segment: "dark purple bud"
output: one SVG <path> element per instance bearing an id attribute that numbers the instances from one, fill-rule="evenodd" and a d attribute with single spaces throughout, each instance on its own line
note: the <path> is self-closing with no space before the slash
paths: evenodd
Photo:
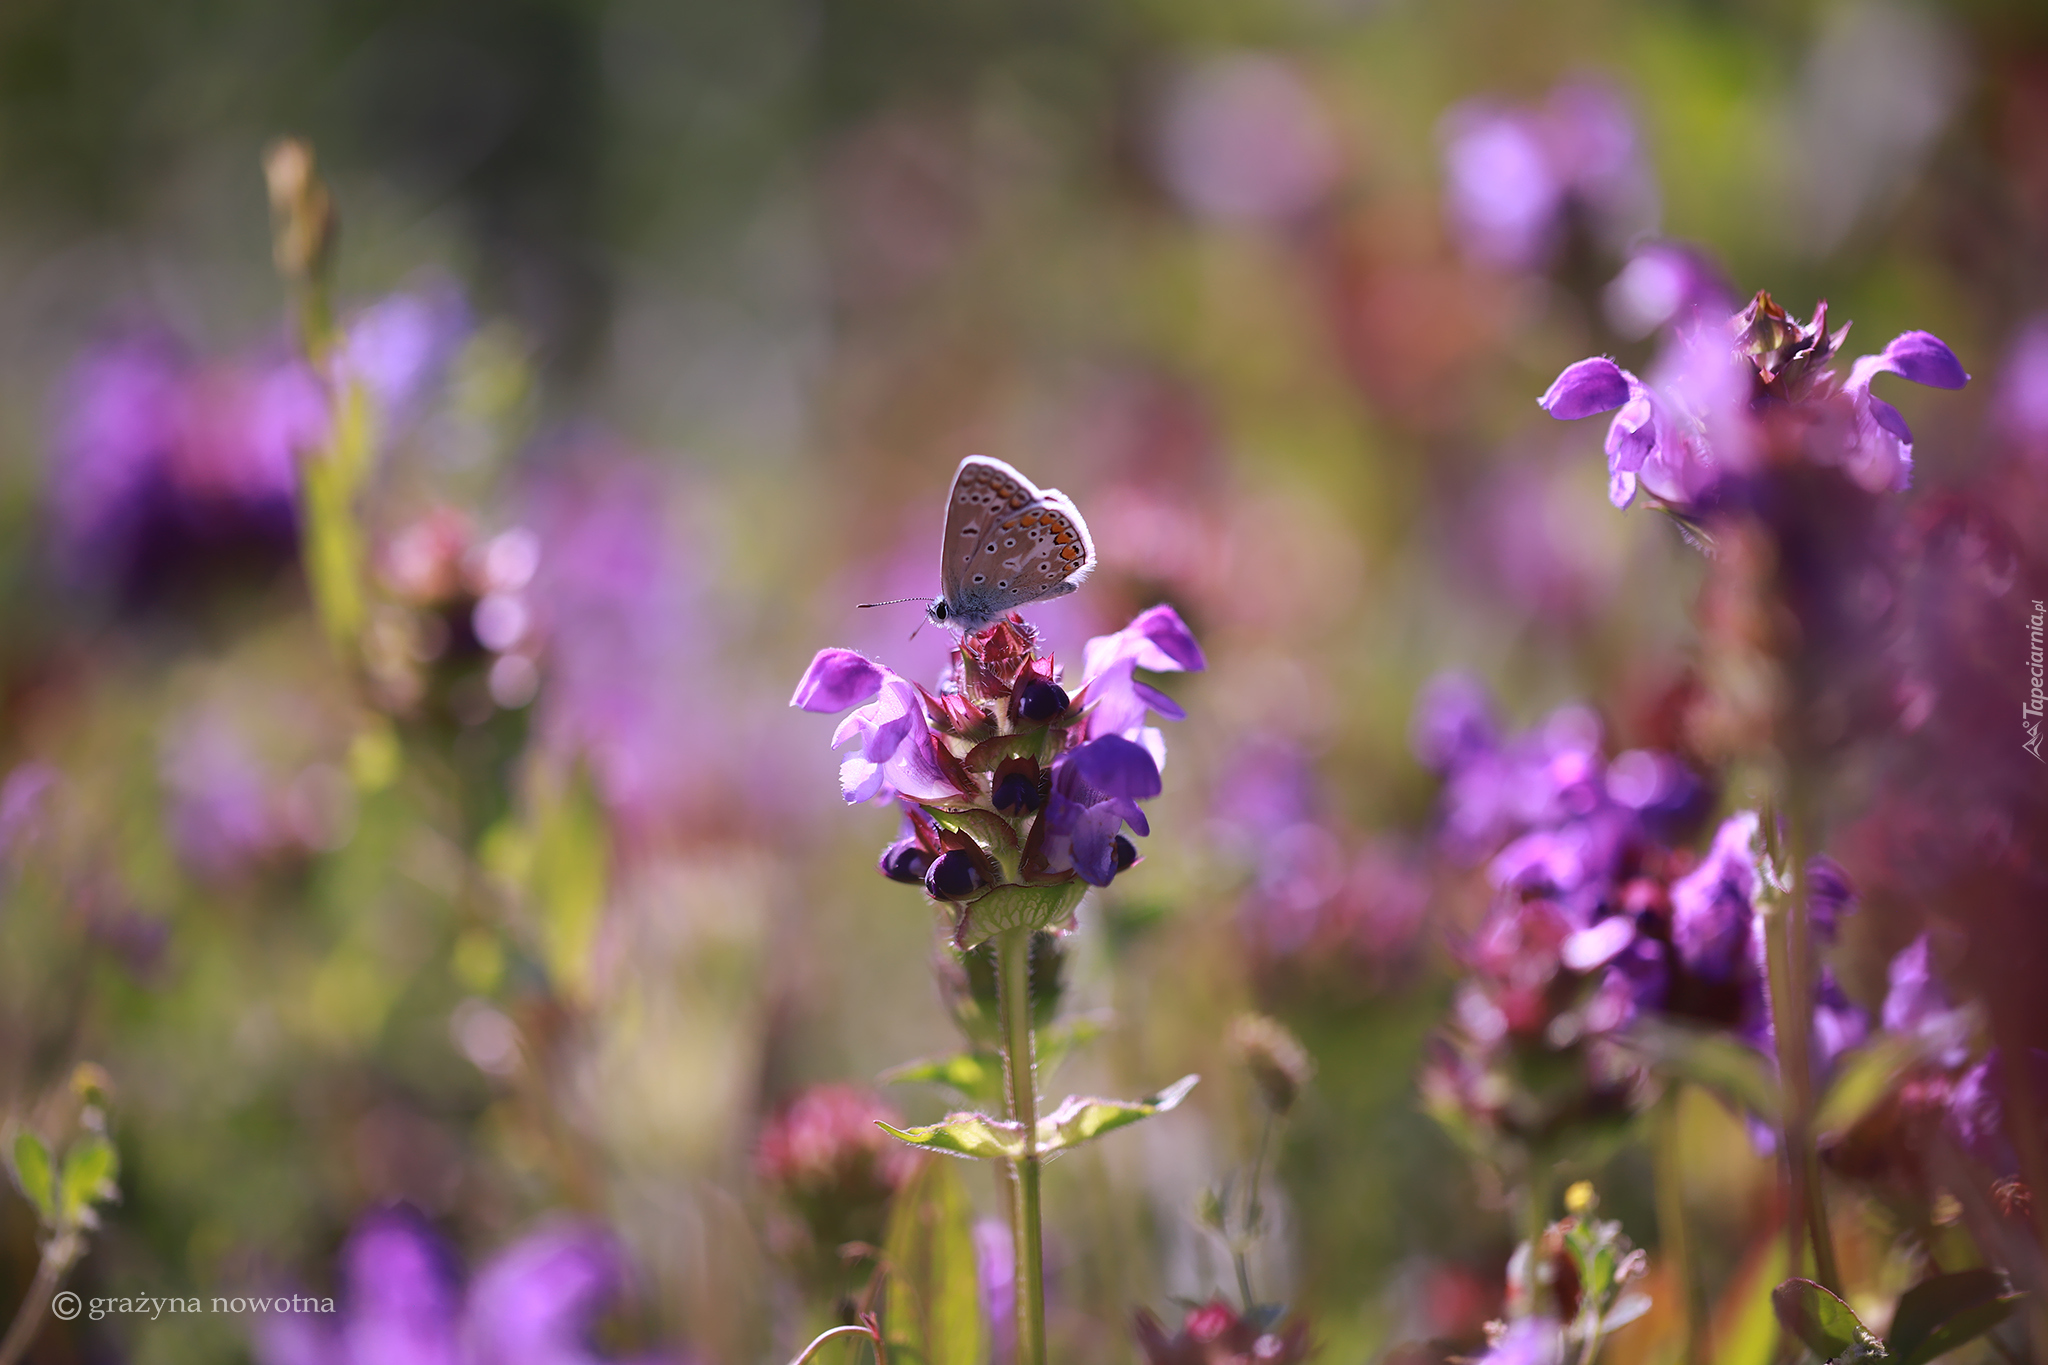
<path id="1" fill-rule="evenodd" d="M 1126 837 L 1120 834 L 1114 838 L 1113 849 L 1114 866 L 1117 872 L 1121 872 L 1133 866 L 1138 859 L 1138 853 L 1133 843 Z"/>
<path id="2" fill-rule="evenodd" d="M 1033 774 L 1019 771 L 1009 773 L 997 782 L 992 793 L 992 803 L 996 810 L 1012 816 L 1017 816 L 1037 809 L 1041 803 L 1038 781 Z"/>
<path id="3" fill-rule="evenodd" d="M 965 850 L 952 850 L 942 854 L 930 864 L 924 878 L 926 890 L 933 898 L 944 901 L 957 901 L 973 894 L 985 885 L 985 879 L 973 854 Z"/>
<path id="4" fill-rule="evenodd" d="M 932 856 L 913 839 L 902 839 L 884 848 L 879 860 L 879 869 L 884 876 L 894 881 L 910 884 L 922 882 L 933 861 Z"/>
<path id="5" fill-rule="evenodd" d="M 1063 714 L 1070 704 L 1070 697 L 1059 685 L 1040 680 L 1033 680 L 1025 685 L 1019 693 L 1016 710 L 1021 719 L 1037 722 L 1049 721 Z"/>

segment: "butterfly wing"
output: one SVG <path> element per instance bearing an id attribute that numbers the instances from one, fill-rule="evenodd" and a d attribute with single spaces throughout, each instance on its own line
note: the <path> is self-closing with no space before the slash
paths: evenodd
<path id="1" fill-rule="evenodd" d="M 975 455 L 964 460 L 956 476 L 948 508 L 941 580 L 949 624 L 965 630 L 979 629 L 1017 606 L 1073 592 L 1094 568 L 1095 554 L 1086 524 L 1072 500 L 1057 490 L 1040 490 L 1008 463 Z"/>

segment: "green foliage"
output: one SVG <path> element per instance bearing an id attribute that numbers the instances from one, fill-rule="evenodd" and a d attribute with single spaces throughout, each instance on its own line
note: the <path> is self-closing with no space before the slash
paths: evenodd
<path id="1" fill-rule="evenodd" d="M 1795 1277 L 1774 1289 L 1771 1300 L 1781 1322 L 1822 1360 L 1830 1362 L 1884 1362 L 1888 1365 L 1925 1365 L 1994 1329 L 2013 1312 L 2019 1300 L 2003 1272 L 1980 1268 L 1938 1276 L 1912 1288 L 1899 1300 L 1888 1341 L 1880 1342 L 1843 1301 L 1817 1283 Z"/>
<path id="2" fill-rule="evenodd" d="M 1053 1156 L 1099 1136 L 1175 1108 L 1199 1080 L 1199 1076 L 1189 1075 L 1151 1096 L 1133 1102 L 1071 1096 L 1050 1114 L 1038 1120 L 1032 1152 L 1040 1156 Z M 878 1125 L 904 1142 L 939 1152 L 982 1159 L 1017 1160 L 1025 1156 L 1024 1127 L 979 1113 L 957 1113 L 937 1124 L 902 1130 L 883 1122 Z"/>
<path id="3" fill-rule="evenodd" d="M 1901 1297 L 1892 1321 L 1887 1348 L 1897 1365 L 1924 1365 L 2000 1325 L 2015 1309 L 2019 1300 L 2003 1272 L 1981 1268 L 1941 1275 L 1914 1287 Z"/>
<path id="4" fill-rule="evenodd" d="M 1824 1361 L 1874 1361 L 1886 1359 L 1885 1347 L 1861 1322 L 1845 1302 L 1817 1283 L 1796 1277 L 1779 1285 L 1772 1293 L 1772 1303 L 1781 1324 Z"/>
<path id="5" fill-rule="evenodd" d="M 96 1205 L 117 1198 L 118 1151 L 104 1135 L 89 1132 L 74 1142 L 66 1153 L 58 1186 L 59 1217 L 65 1226 L 91 1228 L 97 1226 Z"/>
<path id="6" fill-rule="evenodd" d="M 15 1135 L 8 1152 L 11 1173 L 18 1187 L 36 1210 L 41 1221 L 47 1225 L 56 1223 L 57 1208 L 51 1157 L 48 1149 L 38 1135 L 23 1128 Z"/>
<path id="7" fill-rule="evenodd" d="M 944 1057 L 914 1060 L 887 1070 L 877 1078 L 882 1083 L 925 1083 L 946 1086 L 974 1105 L 999 1105 L 1002 1098 L 1003 1071 L 1001 1053 L 993 1048 L 972 1049 Z M 1049 1026 L 1036 1034 L 1038 1072 L 1041 1077 L 1049 1076 L 1075 1049 L 1102 1036 L 1107 1027 L 1106 1017 L 1082 1016 Z"/>
<path id="8" fill-rule="evenodd" d="M 1727 1034 L 1646 1017 L 1632 1025 L 1619 1040 L 1664 1075 L 1699 1085 L 1774 1125 L 1778 1120 L 1781 1094 L 1764 1054 Z"/>
<path id="9" fill-rule="evenodd" d="M 972 1210 L 955 1167 L 949 1162 L 927 1160 L 893 1200 L 884 1252 L 887 1273 L 883 1319 L 891 1358 L 925 1365 L 979 1365 L 987 1345 L 980 1304 L 976 1254 L 972 1234 Z"/>

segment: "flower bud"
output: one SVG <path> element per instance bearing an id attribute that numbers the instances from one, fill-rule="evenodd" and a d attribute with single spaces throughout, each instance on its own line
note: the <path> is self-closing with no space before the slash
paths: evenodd
<path id="1" fill-rule="evenodd" d="M 944 853 L 932 861 L 924 876 L 926 890 L 933 898 L 943 901 L 958 901 L 974 894 L 987 884 L 975 856 L 966 850 L 956 849 Z"/>
<path id="2" fill-rule="evenodd" d="M 1038 778 L 1033 774 L 1022 771 L 1012 771 L 999 779 L 993 787 L 992 804 L 997 811 L 1013 816 L 1018 816 L 1038 809 L 1041 803 Z"/>
<path id="3" fill-rule="evenodd" d="M 894 881 L 909 884 L 922 883 L 933 861 L 932 856 L 914 839 L 907 838 L 894 842 L 885 848 L 879 858 L 878 867 L 882 875 Z"/>
<path id="4" fill-rule="evenodd" d="M 1017 696 L 1016 711 L 1021 719 L 1037 722 L 1049 721 L 1063 714 L 1070 704 L 1070 697 L 1058 684 L 1040 680 L 1032 680 L 1024 685 Z"/>
<path id="5" fill-rule="evenodd" d="M 1231 1027 L 1229 1037 L 1231 1050 L 1245 1066 L 1268 1107 L 1277 1117 L 1288 1114 L 1315 1068 L 1301 1043 L 1282 1024 L 1264 1015 L 1249 1013 L 1240 1016 Z"/>

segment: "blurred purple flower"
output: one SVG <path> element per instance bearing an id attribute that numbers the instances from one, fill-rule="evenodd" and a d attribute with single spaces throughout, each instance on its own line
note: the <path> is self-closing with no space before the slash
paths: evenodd
<path id="1" fill-rule="evenodd" d="M 1531 1316 L 1513 1319 L 1478 1360 L 1477 1365 L 1558 1365 L 1565 1356 L 1565 1339 L 1562 1324 L 1553 1318 Z"/>
<path id="2" fill-rule="evenodd" d="M 1159 122 L 1156 153 L 1162 178 L 1181 204 L 1193 214 L 1224 223 L 1281 224 L 1314 208 L 1328 193 L 1341 169 L 1340 150 L 1327 114 L 1296 72 L 1276 58 L 1242 54 L 1209 60 L 1181 74 L 1172 85 Z"/>
<path id="3" fill-rule="evenodd" d="M 1468 255 L 1484 263 L 1517 271 L 1543 267 L 1559 246 L 1574 210 L 1598 239 L 1613 246 L 1654 225 L 1658 197 L 1625 102 L 1609 88 L 1589 81 L 1558 85 L 1540 106 L 1513 106 L 1481 98 L 1453 107 L 1440 124 L 1449 218 Z"/>
<path id="4" fill-rule="evenodd" d="M 239 872 L 279 851 L 288 838 L 277 808 L 280 804 L 271 773 L 259 762 L 242 737 L 220 715 L 198 714 L 181 718 L 165 746 L 160 770 L 169 803 L 168 822 L 172 841 L 182 861 L 196 874 L 207 877 L 225 877 Z"/>
<path id="5" fill-rule="evenodd" d="M 1717 832 L 1709 852 L 1694 871 L 1671 885 L 1672 941 L 1686 969 L 1710 980 L 1725 980 L 1750 961 L 1759 877 L 1756 846 L 1759 819 L 1755 812 L 1741 810 L 1728 818 Z"/>
<path id="6" fill-rule="evenodd" d="M 640 843 L 672 833 L 688 818 L 723 819 L 744 806 L 759 782 L 707 780 L 706 765 L 737 751 L 734 728 L 746 725 L 745 713 L 718 698 L 719 677 L 705 666 L 709 632 L 685 541 L 669 527 L 668 489 L 653 466 L 586 440 L 562 464 L 536 480 L 529 492 L 527 523 L 537 539 L 530 589 L 523 595 L 542 645 L 543 673 L 536 724 L 541 741 L 554 754 L 587 762 L 598 793 L 627 836 Z"/>
<path id="7" fill-rule="evenodd" d="M 339 1321 L 320 1315 L 280 1315 L 259 1319 L 254 1346 L 259 1365 L 595 1365 L 603 1359 L 587 1342 L 597 1312 L 625 1285 L 624 1261 L 611 1235 L 589 1225 L 561 1224 L 534 1233 L 485 1265 L 465 1294 L 453 1254 L 419 1216 L 401 1207 L 372 1214 L 360 1222 L 342 1251 Z"/>
<path id="8" fill-rule="evenodd" d="M 1665 326 L 1689 327 L 1733 313 L 1738 301 L 1731 284 L 1719 268 L 1703 251 L 1677 242 L 1650 242 L 1636 248 L 1625 266 L 1603 292 L 1603 308 L 1611 325 L 1624 336 L 1640 339 Z"/>
<path id="9" fill-rule="evenodd" d="M 62 385 L 50 489 L 60 554 L 71 571 L 84 578 L 146 591 L 193 560 L 231 556 L 252 547 L 281 563 L 289 557 L 295 533 L 296 458 L 325 438 L 328 416 L 324 390 L 311 370 L 296 360 L 264 360 L 202 367 L 162 332 L 132 332 L 92 347 L 75 364 Z"/>
<path id="10" fill-rule="evenodd" d="M 1999 378 L 1999 389 L 1994 401 L 1995 421 L 2007 436 L 2037 454 L 2048 453 L 2048 316 L 2036 316 L 2022 327 L 2011 346 Z"/>
<path id="11" fill-rule="evenodd" d="M 1917 331 L 1900 334 L 1877 356 L 1864 356 L 1855 361 L 1843 391 L 1850 401 L 1854 416 L 1853 434 L 1839 460 L 1859 485 L 1871 492 L 1904 490 L 1911 481 L 1912 433 L 1895 407 L 1870 392 L 1871 381 L 1880 373 L 1894 374 L 1920 385 L 1954 390 L 1963 388 L 1970 378 L 1947 345 L 1929 333 Z"/>
<path id="12" fill-rule="evenodd" d="M 1886 1033 L 1917 1037 L 1934 1049 L 1934 1060 L 1950 1070 L 1962 1066 L 1968 1057 L 1974 1012 L 1956 1005 L 1933 972 L 1930 935 L 1923 933 L 1893 958 L 1888 968 L 1888 987 L 1879 1018 Z"/>
<path id="13" fill-rule="evenodd" d="M 41 833 L 45 823 L 50 794 L 60 781 L 60 774 L 48 764 L 38 761 L 20 763 L 9 772 L 0 787 L 0 857 L 15 857 Z"/>
<path id="14" fill-rule="evenodd" d="M 468 310 L 458 290 L 447 287 L 391 294 L 357 311 L 345 323 L 334 363 L 337 375 L 363 383 L 387 418 L 407 416 L 428 392 L 437 387 L 470 325 Z"/>

